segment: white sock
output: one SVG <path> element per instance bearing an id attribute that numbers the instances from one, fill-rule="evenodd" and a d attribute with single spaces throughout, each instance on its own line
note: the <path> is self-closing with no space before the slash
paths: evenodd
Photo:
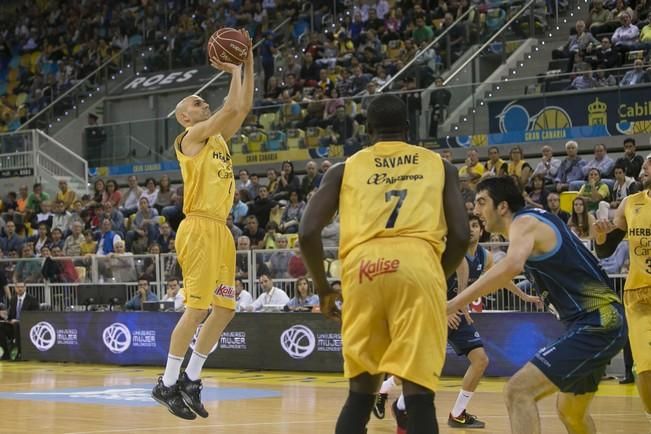
<path id="1" fill-rule="evenodd" d="M 183 358 L 168 354 L 167 364 L 165 370 L 163 377 L 163 384 L 167 387 L 173 386 L 177 382 L 179 375 Z"/>
<path id="2" fill-rule="evenodd" d="M 185 371 L 186 374 L 190 380 L 195 381 L 199 379 L 202 368 L 207 358 L 207 356 L 199 353 L 194 350 Z"/>
<path id="3" fill-rule="evenodd" d="M 474 393 L 474 392 L 465 391 L 462 389 L 459 394 L 455 404 L 451 412 L 453 417 L 457 417 L 461 415 L 466 408 Z"/>
<path id="4" fill-rule="evenodd" d="M 399 396 L 397 403 L 397 408 L 402 411 L 406 410 L 406 406 L 404 396 L 401 392 L 400 398 Z"/>
<path id="5" fill-rule="evenodd" d="M 388 394 L 396 385 L 394 381 L 394 377 L 392 376 L 391 375 L 388 379 L 383 382 L 380 389 L 380 393 L 383 394 Z"/>

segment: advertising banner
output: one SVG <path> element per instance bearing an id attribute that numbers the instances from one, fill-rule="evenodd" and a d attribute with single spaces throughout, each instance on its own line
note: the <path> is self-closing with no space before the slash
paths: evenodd
<path id="1" fill-rule="evenodd" d="M 190 69 L 186 69 L 174 71 L 165 71 L 157 73 L 144 74 L 134 77 L 126 83 L 112 92 L 112 95 L 125 95 L 160 90 L 171 90 L 177 88 L 190 86 L 199 87 L 217 74 L 216 70 L 210 66 L 201 66 Z"/>
<path id="2" fill-rule="evenodd" d="M 170 335 L 179 318 L 180 313 L 154 312 L 25 312 L 21 318 L 22 355 L 25 360 L 54 361 L 65 361 L 122 365 L 164 365 L 168 352 Z M 229 325 L 205 363 L 205 367 L 216 368 L 338 372 L 343 371 L 342 344 L 339 324 L 316 314 L 290 313 L 251 313 L 237 315 Z M 491 361 L 486 376 L 510 376 L 530 359 L 535 352 L 562 334 L 564 328 L 551 314 L 501 312 L 474 314 L 473 319 Z M 457 356 L 449 346 L 443 375 L 463 375 L 468 365 L 466 358 Z"/>

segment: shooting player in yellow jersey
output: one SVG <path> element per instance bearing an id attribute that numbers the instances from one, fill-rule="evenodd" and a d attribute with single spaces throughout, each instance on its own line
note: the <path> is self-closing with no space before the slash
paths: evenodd
<path id="1" fill-rule="evenodd" d="M 358 152 L 345 162 L 332 166 L 326 174 L 319 189 L 309 202 L 299 227 L 300 248 L 320 297 L 321 310 L 327 317 L 342 318 L 344 373 L 350 381 L 349 395 L 336 424 L 336 434 L 364 434 L 384 372 L 401 377 L 409 419 L 408 434 L 430 434 L 438 432 L 433 401 L 445 357 L 447 330 L 445 310 L 446 296 L 446 277 L 453 273 L 463 258 L 469 242 L 469 229 L 456 169 L 432 151 L 406 143 L 409 128 L 405 103 L 395 95 L 382 95 L 374 99 L 367 110 L 367 128 L 374 145 Z M 323 266 L 321 231 L 338 209 L 340 217 L 340 258 L 342 266 L 343 312 L 336 306 L 342 295 L 329 287 Z"/>
<path id="2" fill-rule="evenodd" d="M 152 392 L 153 398 L 166 407 L 172 414 L 185 419 L 195 419 L 197 414 L 203 417 L 208 416 L 200 397 L 201 387 L 200 373 L 208 354 L 233 316 L 236 304 L 234 287 L 235 269 L 235 250 L 232 236 L 225 222 L 232 206 L 234 194 L 234 179 L 231 157 L 226 143 L 233 134 L 239 130 L 252 105 L 254 86 L 251 42 L 247 32 L 243 31 L 249 43 L 248 56 L 244 65 L 244 82 L 240 66 L 221 62 L 214 58 L 209 59 L 213 67 L 231 74 L 230 89 L 224 106 L 212 115 L 207 102 L 197 95 L 186 96 L 176 107 L 176 119 L 186 130 L 175 139 L 174 145 L 184 183 L 184 219 L 179 227 L 176 238 L 176 249 L 184 277 L 185 311 L 172 333 L 168 358 L 164 375 L 160 377 Z M 179 376 L 182 361 L 197 328 L 205 318 L 194 349 L 184 373 Z"/>
<path id="3" fill-rule="evenodd" d="M 637 373 L 637 385 L 640 396 L 645 407 L 647 417 L 651 423 L 651 155 L 643 163 L 643 191 L 625 197 L 618 207 L 613 222 L 606 220 L 600 220 L 595 223 L 596 241 L 599 245 L 606 241 L 606 234 L 617 228 L 627 232 L 628 236 L 630 265 L 623 296 L 629 333 L 629 338 Z"/>

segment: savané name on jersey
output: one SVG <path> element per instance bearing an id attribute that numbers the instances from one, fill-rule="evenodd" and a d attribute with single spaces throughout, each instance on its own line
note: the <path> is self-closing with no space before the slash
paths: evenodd
<path id="1" fill-rule="evenodd" d="M 408 164 L 415 165 L 419 164 L 419 154 L 417 153 L 415 154 L 400 155 L 393 157 L 378 157 L 374 158 L 375 166 L 377 168 L 394 168 L 399 166 Z"/>

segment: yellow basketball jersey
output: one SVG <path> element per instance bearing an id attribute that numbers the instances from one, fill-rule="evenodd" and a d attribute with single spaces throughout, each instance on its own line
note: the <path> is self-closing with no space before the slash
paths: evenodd
<path id="1" fill-rule="evenodd" d="M 231 157 L 226 143 L 220 135 L 210 137 L 205 145 L 197 155 L 190 157 L 183 154 L 179 146 L 186 133 L 184 132 L 175 139 L 174 145 L 181 171 L 184 184 L 184 204 L 183 211 L 186 216 L 201 216 L 225 222 L 233 204 L 234 188 L 234 177 Z"/>
<path id="2" fill-rule="evenodd" d="M 630 266 L 625 286 L 625 290 L 651 287 L 651 197 L 649 197 L 649 190 L 645 190 L 627 197 L 625 204 L 625 214 L 628 228 L 627 232 L 629 245 Z"/>
<path id="3" fill-rule="evenodd" d="M 388 237 L 416 238 L 424 240 L 432 245 L 437 257 L 441 256 L 445 248 L 444 239 L 447 233 L 447 226 L 443 210 L 443 189 L 445 181 L 445 173 L 442 160 L 437 153 L 401 142 L 379 142 L 373 146 L 359 151 L 346 161 L 339 199 L 340 225 L 340 249 L 339 254 L 342 259 L 355 247 L 375 238 Z"/>

